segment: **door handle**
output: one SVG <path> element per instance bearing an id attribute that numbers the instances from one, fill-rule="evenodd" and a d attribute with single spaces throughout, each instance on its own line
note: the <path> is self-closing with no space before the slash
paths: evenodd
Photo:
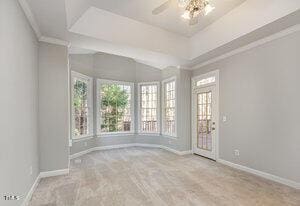
<path id="1" fill-rule="evenodd" d="M 212 131 L 217 129 L 214 127 L 213 126 L 215 126 L 215 122 L 212 122 L 212 126 L 213 125 L 211 128 Z"/>

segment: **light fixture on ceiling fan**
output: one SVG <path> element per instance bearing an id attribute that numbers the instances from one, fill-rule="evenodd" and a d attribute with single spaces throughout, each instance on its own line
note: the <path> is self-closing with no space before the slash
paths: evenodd
<path id="1" fill-rule="evenodd" d="M 198 23 L 198 17 L 200 13 L 203 13 L 205 15 L 209 14 L 215 7 L 214 7 L 210 4 L 209 0 L 169 0 L 164 3 L 152 11 L 152 14 L 156 15 L 166 10 L 170 6 L 173 1 L 177 1 L 179 7 L 185 7 L 185 10 L 182 16 L 185 19 L 189 19 L 190 21 L 190 25 L 193 25 Z"/>

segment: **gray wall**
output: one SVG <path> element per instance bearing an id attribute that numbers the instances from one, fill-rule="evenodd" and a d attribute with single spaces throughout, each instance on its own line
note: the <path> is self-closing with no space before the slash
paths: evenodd
<path id="1" fill-rule="evenodd" d="M 0 205 L 20 205 L 36 178 L 39 172 L 38 155 L 38 134 L 37 136 L 38 101 L 38 42 L 20 7 L 16 1 L 8 0 L 0 0 L 0 7 L 0 76 L 1 98 L 0 105 L 1 111 L 0 126 L 1 130 L 0 143 L 0 163 L 1 167 L 0 172 Z M 19 195 L 22 199 L 18 201 L 4 201 L 3 195 Z M 30 174 L 30 167 L 32 166 L 32 174 Z"/>
<path id="2" fill-rule="evenodd" d="M 67 169 L 69 162 L 69 147 L 68 143 L 69 139 L 69 83 L 68 54 L 67 47 L 45 43 L 40 43 L 39 46 L 39 134 L 40 142 L 39 140 L 40 156 L 40 171 L 47 171 L 63 169 Z"/>
<path id="3" fill-rule="evenodd" d="M 220 69 L 220 116 L 227 115 L 227 122 L 220 122 L 220 158 L 235 163 L 272 174 L 298 182 L 300 182 L 300 135 L 299 131 L 300 113 L 300 83 L 299 79 L 300 75 L 300 32 L 298 32 L 282 38 L 268 43 L 210 65 L 201 68 L 193 72 L 194 76 L 216 69 Z M 233 149 L 240 149 L 240 157 L 234 156 Z"/>
<path id="4" fill-rule="evenodd" d="M 137 92 L 137 82 L 146 82 L 161 81 L 161 80 L 169 77 L 176 76 L 178 83 L 178 92 L 179 92 L 178 99 L 178 111 L 177 115 L 184 117 L 184 120 L 178 124 L 178 138 L 170 138 L 161 136 L 145 135 L 140 135 L 136 134 L 128 136 L 105 136 L 73 142 L 73 146 L 71 148 L 71 155 L 90 148 L 100 146 L 107 146 L 121 144 L 139 143 L 150 144 L 160 144 L 179 150 L 190 150 L 190 129 L 189 125 L 190 119 L 190 80 L 191 72 L 172 68 L 167 69 L 166 72 L 134 61 L 133 59 L 112 55 L 101 53 L 95 54 L 86 54 L 70 55 L 70 69 L 96 78 L 135 82 L 135 128 L 137 132 L 138 113 L 137 100 L 138 93 Z M 94 117 L 94 132 L 96 132 L 96 117 Z M 96 105 L 96 101 L 94 98 L 94 105 Z M 184 96 L 184 99 L 180 98 L 180 96 Z M 86 141 L 87 146 L 83 146 Z M 93 111 L 96 111 L 95 106 Z"/>
<path id="5" fill-rule="evenodd" d="M 166 79 L 171 77 L 176 76 L 176 86 L 177 92 L 176 97 L 177 105 L 177 109 L 176 113 L 177 117 L 177 138 L 170 137 L 166 136 L 162 136 L 160 139 L 160 144 L 167 146 L 180 151 L 186 151 L 191 149 L 191 140 L 190 129 L 191 131 L 190 124 L 191 120 L 190 116 L 191 110 L 191 98 L 190 94 L 191 94 L 190 88 L 191 82 L 191 71 L 179 69 L 172 67 L 162 70 L 162 79 Z"/>

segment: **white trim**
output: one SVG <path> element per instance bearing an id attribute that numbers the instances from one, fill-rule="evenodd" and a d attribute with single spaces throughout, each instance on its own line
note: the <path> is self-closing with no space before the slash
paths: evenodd
<path id="1" fill-rule="evenodd" d="M 39 39 L 40 42 L 44 42 L 58 45 L 69 47 L 70 45 L 71 44 L 67 41 L 51 37 L 44 36 L 40 36 Z"/>
<path id="2" fill-rule="evenodd" d="M 52 177 L 54 176 L 65 175 L 69 174 L 69 168 L 65 169 L 63 169 L 50 171 L 40 172 L 40 178 Z"/>
<path id="3" fill-rule="evenodd" d="M 52 171 L 40 172 L 38 176 L 36 178 L 33 184 L 28 192 L 26 196 L 21 204 L 21 206 L 25 206 L 29 205 L 31 199 L 33 194 L 37 187 L 41 179 L 43 178 L 56 176 L 69 174 L 69 168 L 65 169 L 57 170 Z"/>
<path id="4" fill-rule="evenodd" d="M 40 173 L 36 178 L 34 182 L 29 191 L 24 199 L 22 204 L 20 205 L 24 206 L 27 206 L 29 203 L 31 199 L 33 194 L 37 187 L 39 183 L 41 178 Z"/>
<path id="5" fill-rule="evenodd" d="M 102 137 L 106 138 L 104 137 L 108 137 L 123 136 L 133 136 L 137 134 L 133 132 L 107 132 L 103 133 L 103 132 L 98 135 L 96 136 L 100 138 Z"/>
<path id="6" fill-rule="evenodd" d="M 219 149 L 220 131 L 219 133 L 220 127 L 220 122 L 219 118 L 220 114 L 220 108 L 219 110 L 220 105 L 219 88 L 220 83 L 219 82 L 220 77 L 219 70 L 215 70 L 198 76 L 192 77 L 191 81 L 191 85 L 192 109 L 191 107 L 192 114 L 196 113 L 194 106 L 195 106 L 194 92 L 198 89 L 200 88 L 204 88 L 208 86 L 215 86 L 215 90 L 216 94 L 215 93 L 217 105 L 216 106 L 216 115 L 215 119 L 216 123 L 215 128 L 216 128 L 215 133 L 216 131 L 215 153 L 215 158 L 212 158 L 215 160 L 219 158 Z M 194 147 L 194 142 L 193 142 L 196 137 L 196 130 L 195 126 L 196 124 L 194 116 L 192 115 L 191 117 L 192 128 L 191 132 L 192 136 L 192 151 Z M 203 85 L 197 86 L 196 84 L 199 80 L 207 78 L 214 76 L 215 76 L 215 82 Z"/>
<path id="7" fill-rule="evenodd" d="M 161 137 L 166 138 L 173 139 L 174 140 L 178 140 L 178 137 L 168 135 L 162 134 L 161 133 Z"/>
<path id="8" fill-rule="evenodd" d="M 160 102 L 160 82 L 156 82 L 158 81 L 154 82 L 142 82 L 138 83 L 138 125 L 138 134 L 145 135 L 159 135 L 160 133 L 161 124 L 160 119 L 160 109 L 161 111 Z M 141 130 L 141 92 L 140 87 L 145 85 L 147 86 L 152 85 L 156 85 L 157 87 L 157 113 L 156 111 L 157 119 L 157 131 L 155 132 L 145 132 Z"/>
<path id="9" fill-rule="evenodd" d="M 236 49 L 219 56 L 211 59 L 202 63 L 196 65 L 190 68 L 193 70 L 198 69 L 202 67 L 216 62 L 221 60 L 232 56 L 246 51 L 259 46 L 286 36 L 293 33 L 300 31 L 300 24 L 297 24 L 279 32 L 271 35 L 267 37 L 260 39 L 249 44 Z"/>
<path id="10" fill-rule="evenodd" d="M 27 18 L 31 26 L 34 31 L 37 38 L 38 39 L 42 36 L 41 32 L 35 17 L 29 5 L 26 0 L 18 0 L 19 4 L 23 10 L 25 15 Z"/>
<path id="11" fill-rule="evenodd" d="M 120 134 L 120 135 L 127 134 L 134 134 L 135 132 L 135 117 L 134 113 L 135 107 L 134 103 L 135 103 L 134 87 L 134 83 L 133 82 L 129 82 L 113 80 L 101 79 L 97 79 L 96 88 L 96 111 L 97 111 L 96 115 L 97 129 L 96 127 L 97 135 L 98 136 L 112 136 Z M 131 123 L 130 131 L 126 132 L 104 132 L 106 133 L 101 132 L 101 126 L 100 128 L 101 122 L 101 116 L 100 112 L 101 108 L 99 108 L 101 100 L 101 96 L 100 85 L 102 84 L 119 84 L 129 86 L 131 87 L 131 97 L 130 101 Z"/>
<path id="12" fill-rule="evenodd" d="M 74 141 L 74 143 L 84 141 L 95 138 L 97 136 L 93 135 L 87 135 L 87 136 L 79 138 L 75 138 L 71 139 L 73 143 Z"/>
<path id="13" fill-rule="evenodd" d="M 141 147 L 158 148 L 163 149 L 176 154 L 179 155 L 183 155 L 192 154 L 192 152 L 191 150 L 185 151 L 179 151 L 168 147 L 163 145 L 153 144 L 152 144 L 132 143 L 130 144 L 123 144 L 106 146 L 94 147 L 77 153 L 70 155 L 70 159 L 73 159 L 89 153 L 94 151 L 98 151 L 116 149 L 120 148 L 137 147 Z"/>
<path id="14" fill-rule="evenodd" d="M 185 155 L 192 154 L 192 151 L 191 150 L 185 151 L 180 151 L 167 147 L 168 146 L 159 145 L 158 149 L 159 148 L 160 148 L 176 154 L 181 156 Z"/>
<path id="15" fill-rule="evenodd" d="M 92 152 L 96 150 L 94 148 L 90 148 L 85 150 L 84 150 L 80 152 L 72 154 L 73 155 L 69 155 L 69 158 L 70 160 L 84 155 Z"/>
<path id="16" fill-rule="evenodd" d="M 296 189 L 300 189 L 300 183 L 290 180 L 274 175 L 264 172 L 257 170 L 241 165 L 233 163 L 232 162 L 221 159 L 217 159 L 217 162 L 239 170 L 247 172 L 264 178 L 279 183 L 292 187 Z"/>
<path id="17" fill-rule="evenodd" d="M 161 103 L 161 111 L 162 109 L 161 116 L 162 114 L 161 120 L 162 118 L 161 127 L 161 132 L 162 136 L 168 136 L 177 138 L 177 129 L 178 123 L 177 125 L 178 119 L 178 113 L 177 115 L 178 109 L 178 101 L 177 96 L 178 98 L 178 91 L 177 78 L 178 77 L 174 76 L 167 79 L 164 79 L 162 82 L 162 86 Z M 165 112 L 165 92 L 165 84 L 170 82 L 175 81 L 175 134 L 169 134 L 164 132 Z"/>
<path id="18" fill-rule="evenodd" d="M 155 131 L 155 133 L 145 132 L 140 132 L 142 133 L 137 133 L 134 135 L 139 136 L 154 136 L 152 137 L 156 136 L 154 137 L 158 136 L 162 136 L 161 135 L 160 133 L 156 133 Z"/>
<path id="19" fill-rule="evenodd" d="M 70 80 L 71 86 L 71 132 L 71 139 L 77 141 L 75 140 L 85 139 L 94 135 L 93 126 L 93 114 L 94 116 L 93 109 L 93 84 L 93 78 L 83 74 L 73 71 L 71 71 L 71 82 Z M 82 79 L 82 81 L 86 81 L 88 85 L 87 84 L 88 90 L 87 98 L 88 104 L 88 109 L 89 107 L 88 114 L 88 133 L 90 134 L 78 136 L 75 137 L 74 132 L 75 125 L 74 116 L 74 107 L 73 103 L 74 91 L 73 85 L 74 87 L 74 78 Z"/>

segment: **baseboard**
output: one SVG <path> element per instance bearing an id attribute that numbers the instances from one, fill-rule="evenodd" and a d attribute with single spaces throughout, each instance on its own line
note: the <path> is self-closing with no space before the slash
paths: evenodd
<path id="1" fill-rule="evenodd" d="M 141 147 L 158 148 L 163 149 L 176 154 L 179 155 L 183 155 L 192 154 L 192 152 L 191 150 L 185 151 L 179 151 L 168 147 L 163 145 L 153 144 L 134 143 L 130 143 L 132 144 L 123 144 L 107 146 L 103 146 L 91 148 L 74 154 L 70 155 L 70 159 L 73 159 L 89 153 L 95 151 L 107 150 L 114 149 L 122 148 L 135 147 Z"/>
<path id="2" fill-rule="evenodd" d="M 300 183 L 290 180 L 273 175 L 268 173 L 253 169 L 248 167 L 233 163 L 232 162 L 221 159 L 218 159 L 217 162 L 231 167 L 237 169 L 253 174 L 264 178 L 270 180 L 286 185 L 292 187 L 296 189 L 300 189 Z"/>
<path id="3" fill-rule="evenodd" d="M 33 193 L 37 187 L 40 180 L 41 179 L 40 174 L 36 177 L 36 178 L 34 182 L 29 191 L 24 199 L 22 204 L 20 205 L 23 206 L 27 206 L 29 203 L 33 194 Z"/>
<path id="4" fill-rule="evenodd" d="M 185 151 L 179 151 L 180 154 L 178 155 L 186 155 L 193 154 L 193 151 L 192 150 L 189 150 Z"/>
<path id="5" fill-rule="evenodd" d="M 159 148 L 164 149 L 168 151 L 176 154 L 182 156 L 183 155 L 192 154 L 192 151 L 188 150 L 189 151 L 179 151 L 162 145 L 159 146 L 161 147 Z"/>
<path id="6" fill-rule="evenodd" d="M 94 148 L 91 148 L 86 150 L 70 155 L 69 154 L 69 159 L 73 159 L 81 156 L 89 153 L 95 151 Z"/>
<path id="7" fill-rule="evenodd" d="M 56 176 L 69 174 L 69 170 L 68 168 L 66 169 L 57 170 L 51 171 L 41 172 L 40 174 L 40 178 L 51 177 Z"/>
<path id="8" fill-rule="evenodd" d="M 94 146 L 93 151 L 95 151 L 107 150 L 116 149 L 122 148 L 133 147 L 137 145 L 134 143 L 130 143 L 132 144 L 123 144 L 115 145 L 105 146 L 95 147 Z"/>
<path id="9" fill-rule="evenodd" d="M 69 169 L 62 169 L 60 170 L 48 171 L 44 172 L 40 172 L 33 184 L 29 191 L 24 199 L 24 200 L 21 205 L 22 206 L 27 206 L 29 203 L 33 194 L 39 183 L 42 178 L 57 176 L 62 175 L 69 174 Z"/>

